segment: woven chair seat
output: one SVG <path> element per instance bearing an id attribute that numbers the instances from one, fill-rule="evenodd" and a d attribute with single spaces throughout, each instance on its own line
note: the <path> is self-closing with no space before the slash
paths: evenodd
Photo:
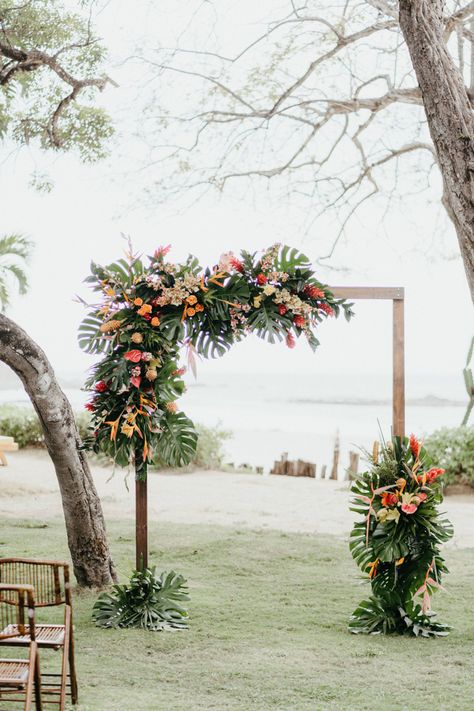
<path id="1" fill-rule="evenodd" d="M 35 635 L 38 646 L 46 646 L 58 648 L 64 644 L 65 630 L 65 626 L 61 624 L 52 625 L 35 624 Z M 0 632 L 0 637 L 5 636 L 1 644 L 15 644 L 21 646 L 29 645 L 30 639 L 28 633 L 25 635 L 17 635 L 18 629 L 17 625 L 10 624 Z"/>
<path id="2" fill-rule="evenodd" d="M 0 687 L 3 686 L 24 687 L 28 680 L 29 666 L 28 661 L 20 660 L 0 660 Z"/>

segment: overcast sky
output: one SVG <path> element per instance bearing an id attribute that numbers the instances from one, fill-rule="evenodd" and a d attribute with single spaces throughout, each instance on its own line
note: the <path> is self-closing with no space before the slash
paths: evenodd
<path id="1" fill-rule="evenodd" d="M 44 349 L 57 370 L 63 374 L 77 373 L 91 364 L 91 357 L 79 352 L 76 339 L 77 328 L 83 314 L 82 307 L 73 301 L 75 294 L 88 295 L 82 281 L 87 276 L 90 260 L 105 263 L 121 256 L 124 247 L 121 232 L 131 236 L 137 249 L 150 254 L 158 245 L 172 243 L 174 261 L 194 252 L 204 265 L 215 263 L 222 251 L 261 248 L 278 241 L 301 247 L 313 260 L 321 253 L 323 234 L 318 235 L 318 225 L 308 237 L 301 233 L 296 213 L 289 204 L 235 200 L 235 196 L 225 194 L 218 200 L 214 195 L 178 214 L 175 206 L 162 205 L 151 211 L 136 200 L 140 177 L 123 177 L 123 157 L 118 168 L 113 158 L 95 166 L 81 166 L 74 156 L 51 158 L 26 149 L 9 157 L 0 164 L 2 232 L 23 232 L 37 244 L 29 268 L 31 288 L 27 297 L 15 298 L 8 314 L 25 328 Z M 353 222 L 347 238 L 338 250 L 332 264 L 349 270 L 343 273 L 319 270 L 320 279 L 331 284 L 405 286 L 407 301 L 407 370 L 412 373 L 460 374 L 472 332 L 472 307 L 453 228 L 446 220 L 440 232 L 439 206 L 433 194 L 431 203 L 423 198 L 417 206 L 411 203 L 380 226 L 369 204 L 360 220 Z M 293 352 L 283 345 L 271 347 L 252 337 L 214 365 L 219 370 L 285 371 L 289 370 L 356 373 L 387 372 L 391 370 L 391 309 L 389 303 L 356 303 L 356 317 L 349 326 L 343 321 L 327 323 L 321 327 L 322 346 L 315 356 L 304 343 Z M 158 22 L 156 3 L 151 15 L 144 12 L 149 3 L 110 2 L 99 18 L 101 34 L 112 51 L 113 75 L 120 87 L 108 90 L 100 100 L 119 116 L 114 155 L 129 155 L 132 169 L 134 140 L 127 132 L 126 112 L 134 111 L 133 68 L 117 66 L 121 51 L 130 51 L 135 38 L 154 30 L 168 41 L 178 33 L 182 22 L 181 3 L 166 3 L 166 21 Z M 50 174 L 55 186 L 50 194 L 39 194 L 27 186 L 33 168 Z M 240 2 L 241 22 L 233 31 L 248 34 L 245 11 L 250 19 L 255 3 Z M 129 13 L 132 7 L 136 10 L 131 22 Z"/>

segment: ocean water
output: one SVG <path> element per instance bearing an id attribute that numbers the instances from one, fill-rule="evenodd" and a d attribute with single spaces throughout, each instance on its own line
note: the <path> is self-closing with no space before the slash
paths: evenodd
<path id="1" fill-rule="evenodd" d="M 263 466 L 266 472 L 284 451 L 292 459 L 302 458 L 317 463 L 319 473 L 325 463 L 330 469 L 335 439 L 339 437 L 341 446 L 340 475 L 349 462 L 349 450 L 371 447 L 374 440 L 379 437 L 379 427 L 386 437 L 390 437 L 391 419 L 391 375 L 360 375 L 312 373 L 222 373 L 204 369 L 195 380 L 190 373 L 186 375 L 188 390 L 179 403 L 180 408 L 195 421 L 210 426 L 219 426 L 233 433 L 225 445 L 227 463 Z M 423 436 L 440 427 L 459 425 L 464 414 L 466 397 L 461 376 L 424 375 L 408 376 L 406 387 L 406 431 Z M 0 402 L 28 403 L 27 394 L 20 388 L 0 390 Z M 78 388 L 64 387 L 65 391 L 74 407 L 82 408 L 87 396 Z"/>

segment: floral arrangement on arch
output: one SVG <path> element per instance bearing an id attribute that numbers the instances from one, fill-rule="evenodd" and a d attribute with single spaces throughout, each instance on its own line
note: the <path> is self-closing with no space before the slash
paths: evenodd
<path id="1" fill-rule="evenodd" d="M 85 387 L 92 393 L 86 408 L 91 412 L 91 435 L 85 444 L 97 452 L 105 452 L 121 465 L 134 461 L 138 477 L 146 475 L 146 466 L 155 454 L 172 467 L 190 462 L 196 448 L 197 436 L 192 423 L 178 408 L 176 401 L 185 389 L 183 378 L 185 369 L 179 365 L 180 349 L 187 347 L 189 365 L 195 371 L 195 356 L 214 357 L 223 355 L 232 345 L 251 332 L 272 343 L 278 340 L 293 348 L 297 338 L 304 337 L 314 351 L 318 345 L 317 328 L 324 319 L 344 313 L 348 320 L 352 315 L 351 305 L 342 299 L 335 299 L 329 288 L 316 279 L 308 258 L 297 250 L 286 246 L 275 245 L 260 254 L 243 251 L 238 258 L 230 252 L 222 255 L 216 267 L 203 269 L 193 255 L 180 265 L 166 261 L 169 247 L 160 247 L 146 262 L 129 249 L 127 257 L 107 266 L 91 265 L 91 275 L 86 280 L 100 296 L 99 304 L 87 305 L 91 311 L 80 326 L 79 343 L 85 351 L 104 356 L 93 368 Z"/>
<path id="2" fill-rule="evenodd" d="M 440 552 L 440 545 L 453 537 L 452 524 L 437 510 L 443 499 L 440 481 L 445 470 L 434 467 L 427 452 L 415 436 L 407 438 L 393 437 L 391 442 L 383 443 L 380 455 L 375 447 L 370 470 L 358 476 L 351 488 L 352 495 L 351 510 L 364 515 L 364 521 L 355 523 L 350 539 L 350 550 L 355 561 L 370 583 L 372 594 L 370 598 L 361 602 L 351 617 L 349 628 L 353 633 L 407 633 L 424 636 L 448 634 L 449 627 L 436 621 L 431 606 L 432 595 L 441 588 L 441 576 L 448 571 Z"/>

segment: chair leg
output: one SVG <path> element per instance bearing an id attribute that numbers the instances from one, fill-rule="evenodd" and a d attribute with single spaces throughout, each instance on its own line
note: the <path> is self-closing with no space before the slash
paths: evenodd
<path id="1" fill-rule="evenodd" d="M 72 704 L 75 705 L 78 703 L 78 688 L 76 671 L 75 664 L 74 635 L 73 637 L 72 619 L 71 622 L 71 626 L 69 646 L 69 671 L 71 687 L 71 696 Z"/>
<path id="2" fill-rule="evenodd" d="M 31 711 L 31 706 L 33 694 L 33 686 L 35 675 L 37 656 L 37 647 L 36 642 L 31 642 L 30 646 L 28 678 L 26 686 L 25 694 L 25 698 L 24 711 Z"/>
<path id="3" fill-rule="evenodd" d="M 36 658 L 36 662 L 34 672 L 34 687 L 35 699 L 36 711 L 42 711 L 41 683 L 40 662 L 39 658 L 39 654 L 37 652 Z"/>

